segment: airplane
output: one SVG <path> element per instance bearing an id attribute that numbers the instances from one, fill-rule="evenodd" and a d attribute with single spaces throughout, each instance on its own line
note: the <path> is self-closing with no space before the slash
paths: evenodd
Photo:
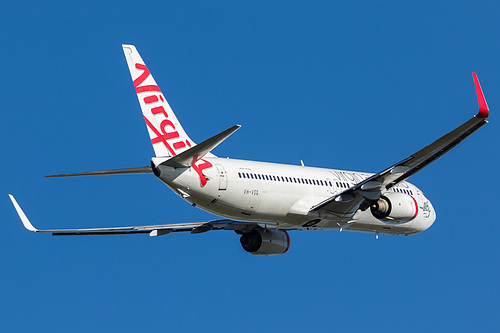
<path id="1" fill-rule="evenodd" d="M 406 236 L 426 231 L 436 220 L 436 213 L 431 203 L 420 189 L 406 180 L 450 150 L 488 122 L 489 109 L 476 74 L 472 73 L 479 106 L 479 112 L 468 121 L 412 155 L 376 174 L 332 169 L 271 163 L 216 157 L 211 151 L 241 127 L 237 124 L 198 144 L 192 141 L 183 128 L 134 45 L 122 45 L 125 56 L 155 154 L 150 161 L 150 166 L 45 176 L 54 177 L 152 173 L 164 183 L 175 193 L 192 205 L 222 217 L 222 219 L 197 222 L 122 227 L 49 230 L 35 229 L 13 196 L 9 196 L 25 228 L 37 233 L 51 233 L 55 236 L 144 234 L 159 236 L 177 232 L 203 233 L 212 230 L 231 230 L 240 235 L 240 242 L 244 250 L 254 255 L 279 255 L 288 252 L 291 242 L 288 232 L 294 230 L 345 230 L 380 234 Z"/>

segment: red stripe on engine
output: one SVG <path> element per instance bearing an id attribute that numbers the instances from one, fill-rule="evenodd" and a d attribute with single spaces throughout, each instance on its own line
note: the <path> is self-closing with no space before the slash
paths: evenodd
<path id="1" fill-rule="evenodd" d="M 413 220 L 418 214 L 419 208 L 416 200 L 412 195 L 411 197 L 413 200 L 416 208 L 416 212 L 414 216 L 413 216 L 411 220 Z"/>
<path id="2" fill-rule="evenodd" d="M 285 251 L 284 250 L 283 254 L 287 252 L 290 248 L 291 244 L 290 237 L 287 232 L 288 231 L 284 231 L 287 238 L 287 247 Z"/>

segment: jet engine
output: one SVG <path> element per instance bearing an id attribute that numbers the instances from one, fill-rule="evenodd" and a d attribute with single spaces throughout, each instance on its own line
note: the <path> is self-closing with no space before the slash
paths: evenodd
<path id="1" fill-rule="evenodd" d="M 289 235 L 286 231 L 267 229 L 258 229 L 248 233 L 243 233 L 240 239 L 241 244 L 244 250 L 254 255 L 276 255 L 283 254 L 287 252 L 291 244 Z"/>
<path id="2" fill-rule="evenodd" d="M 411 196 L 406 194 L 390 192 L 384 195 L 370 206 L 371 213 L 376 218 L 383 221 L 391 223 L 400 223 L 409 221 L 415 218 L 418 213 L 418 206 L 416 200 Z"/>

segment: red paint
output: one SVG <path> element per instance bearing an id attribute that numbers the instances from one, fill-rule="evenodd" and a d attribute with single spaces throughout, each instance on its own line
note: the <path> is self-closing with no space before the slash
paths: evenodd
<path id="1" fill-rule="evenodd" d="M 168 137 L 164 134 L 161 134 L 149 120 L 145 117 L 144 118 L 146 123 L 149 128 L 155 133 L 156 137 L 157 138 L 152 138 L 151 141 L 153 145 L 157 143 L 162 142 L 169 151 L 170 152 L 172 156 L 176 156 L 176 152 L 172 149 L 167 141 Z"/>
<path id="2" fill-rule="evenodd" d="M 484 119 L 489 117 L 489 110 L 482 91 L 479 81 L 475 72 L 472 72 L 477 96 L 479 107 L 479 111 L 476 117 Z"/>
<path id="3" fill-rule="evenodd" d="M 176 142 L 173 144 L 173 148 L 177 150 L 178 149 L 185 147 L 187 145 L 182 141 L 178 141 L 180 142 Z"/>
<path id="4" fill-rule="evenodd" d="M 150 91 L 154 91 L 161 92 L 158 86 L 156 85 L 148 85 L 139 87 L 139 85 L 143 83 L 150 74 L 150 73 L 146 66 L 142 64 L 136 63 L 135 67 L 140 70 L 143 70 L 143 72 L 138 78 L 133 81 L 137 93 L 145 92 Z"/>
<path id="5" fill-rule="evenodd" d="M 136 69 L 143 70 L 143 73 L 137 78 L 133 81 L 134 85 L 135 89 L 136 88 L 142 83 L 143 83 L 150 74 L 150 73 L 146 66 L 142 64 L 138 63 L 136 64 L 135 65 Z"/>
<path id="6" fill-rule="evenodd" d="M 177 138 L 179 137 L 179 134 L 175 129 L 174 125 L 170 120 L 166 119 L 165 119 L 161 122 L 160 126 L 162 133 L 163 133 L 166 140 Z M 171 128 L 175 130 L 173 132 L 167 132 L 166 129 L 167 126 L 173 127 Z"/>
<path id="7" fill-rule="evenodd" d="M 283 254 L 287 252 L 290 248 L 291 243 L 290 238 L 287 232 L 288 231 L 284 231 L 287 239 L 287 247 L 286 249 L 283 253 Z"/>
<path id="8" fill-rule="evenodd" d="M 158 102 L 158 97 L 156 95 L 152 95 L 152 96 L 145 97 L 144 100 L 145 104 L 149 104 L 151 103 Z"/>
<path id="9" fill-rule="evenodd" d="M 169 139 L 179 138 L 179 134 L 175 129 L 175 125 L 168 119 L 164 119 L 160 124 L 160 131 L 144 115 L 145 122 L 148 127 L 157 137 L 150 139 L 153 145 L 161 142 L 168 150 L 172 156 L 176 156 L 175 150 L 186 147 L 186 143 L 190 148 L 192 146 L 188 140 L 175 142 L 172 148 L 168 142 Z M 157 85 L 151 85 L 139 86 L 150 76 L 150 72 L 144 64 L 137 63 L 135 65 L 136 69 L 144 71 L 133 82 L 137 93 L 153 91 L 162 93 Z M 199 176 L 201 185 L 203 187 L 207 184 L 207 180 L 203 172 L 203 170 L 213 167 L 211 163 L 202 159 L 198 159 L 198 156 L 194 156 L 191 166 Z M 151 108 L 151 113 L 154 115 L 163 114 L 165 118 L 168 118 L 168 114 L 163 106 Z M 144 102 L 147 104 L 158 102 L 158 98 L 155 94 L 144 98 Z M 162 102 L 166 102 L 160 93 L 159 98 Z M 168 132 L 166 127 L 171 127 L 172 131 Z M 201 161 L 203 163 L 197 163 Z"/>
<path id="10" fill-rule="evenodd" d="M 203 187 L 207 184 L 207 180 L 204 174 L 203 175 L 203 170 L 209 168 L 213 167 L 213 165 L 209 162 L 205 160 L 201 159 L 200 160 L 198 159 L 198 155 L 196 155 L 193 159 L 193 161 L 191 165 L 195 171 L 199 175 L 200 179 L 201 186 Z M 196 165 L 195 163 L 199 162 L 198 161 L 203 161 L 203 163 Z"/>
<path id="11" fill-rule="evenodd" d="M 416 211 L 415 215 L 410 219 L 413 220 L 418 214 L 419 208 L 416 200 L 413 196 L 409 196 L 413 199 L 415 205 Z"/>
<path id="12" fill-rule="evenodd" d="M 155 107 L 151 109 L 151 112 L 155 115 L 162 113 L 167 119 L 168 117 L 168 115 L 163 106 L 158 106 L 160 107 Z"/>
<path id="13" fill-rule="evenodd" d="M 139 93 L 144 92 L 148 92 L 152 91 L 161 92 L 161 91 L 158 86 L 154 85 L 146 85 L 148 86 L 144 86 L 136 88 L 136 92 Z"/>

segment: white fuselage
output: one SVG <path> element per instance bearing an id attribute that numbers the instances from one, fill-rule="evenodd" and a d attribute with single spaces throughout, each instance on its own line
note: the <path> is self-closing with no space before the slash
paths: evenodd
<path id="1" fill-rule="evenodd" d="M 357 172 L 271 163 L 210 157 L 204 157 L 204 167 L 202 171 L 192 168 L 178 168 L 159 166 L 161 173 L 159 178 L 173 190 L 190 203 L 205 210 L 234 220 L 268 222 L 276 224 L 278 228 L 304 230 L 317 230 L 340 229 L 388 234 L 406 235 L 421 232 L 430 227 L 435 220 L 436 214 L 430 202 L 418 188 L 408 182 L 402 182 L 388 191 L 408 194 L 413 197 L 417 205 L 417 212 L 414 218 L 407 222 L 390 224 L 377 219 L 371 214 L 370 209 L 359 211 L 352 217 L 347 218 L 315 211 L 310 212 L 311 207 L 340 193 L 370 176 L 371 174 Z"/>

